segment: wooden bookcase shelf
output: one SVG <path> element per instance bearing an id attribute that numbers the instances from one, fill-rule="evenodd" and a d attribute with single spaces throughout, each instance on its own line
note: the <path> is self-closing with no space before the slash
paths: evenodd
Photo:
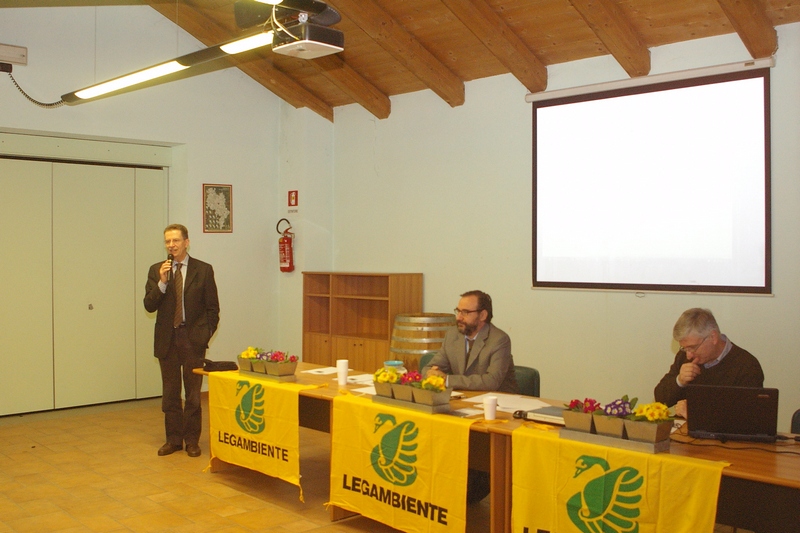
<path id="1" fill-rule="evenodd" d="M 395 316 L 400 313 L 420 313 L 422 309 L 422 273 L 363 273 L 303 272 L 303 361 L 333 366 L 336 359 L 350 359 L 350 368 L 372 373 L 390 357 L 389 346 Z"/>

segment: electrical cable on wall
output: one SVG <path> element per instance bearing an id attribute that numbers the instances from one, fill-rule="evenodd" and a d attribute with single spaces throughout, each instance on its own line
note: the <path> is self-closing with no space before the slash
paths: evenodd
<path id="1" fill-rule="evenodd" d="M 16 81 L 12 74 L 12 65 L 8 63 L 0 63 L 0 72 L 6 72 L 14 85 L 25 98 L 36 106 L 47 109 L 51 109 L 63 106 L 66 102 L 62 99 L 56 102 L 48 103 L 41 102 L 35 99 L 26 93 Z"/>

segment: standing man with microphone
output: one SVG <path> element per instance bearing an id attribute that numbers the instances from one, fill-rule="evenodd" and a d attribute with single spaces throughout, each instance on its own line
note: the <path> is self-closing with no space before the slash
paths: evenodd
<path id="1" fill-rule="evenodd" d="M 159 360 L 162 379 L 162 410 L 165 415 L 166 442 L 158 451 L 159 456 L 169 455 L 186 447 L 187 454 L 191 457 L 201 456 L 199 441 L 202 425 L 200 397 L 203 375 L 194 374 L 192 369 L 202 367 L 208 343 L 219 323 L 219 304 L 217 290 L 212 266 L 188 255 L 189 240 L 187 227 L 173 223 L 164 230 L 164 241 L 168 257 L 167 261 L 154 264 L 149 269 L 143 306 L 149 312 L 157 312 L 154 337 L 154 354 Z M 182 383 L 185 391 L 185 403 L 181 397 Z"/>

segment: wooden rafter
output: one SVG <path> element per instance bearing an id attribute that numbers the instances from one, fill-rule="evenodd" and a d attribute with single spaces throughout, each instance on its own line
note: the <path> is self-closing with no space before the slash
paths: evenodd
<path id="1" fill-rule="evenodd" d="M 384 119 L 389 116 L 391 109 L 391 103 L 389 97 L 366 80 L 337 55 L 330 55 L 311 60 L 311 62 L 318 70 L 322 74 L 342 91 L 348 94 L 358 103 L 379 119 Z"/>
<path id="2" fill-rule="evenodd" d="M 540 92 L 545 90 L 547 86 L 547 72 L 546 67 L 508 26 L 498 14 L 483 0 L 441 0 L 450 10 L 492 53 L 530 92 Z"/>
<path id="3" fill-rule="evenodd" d="M 282 99 L 296 108 L 307 107 L 327 119 L 333 122 L 333 108 L 290 77 L 272 66 L 268 61 L 245 62 L 236 60 L 235 56 L 229 60 L 241 70 Z M 207 46 L 212 46 L 230 40 L 235 36 L 214 21 L 182 2 L 166 4 L 157 0 L 148 0 L 148 4 L 154 9 L 202 42 Z"/>
<path id="4" fill-rule="evenodd" d="M 326 2 L 353 22 L 438 95 L 453 107 L 464 104 L 465 99 L 464 82 L 444 65 L 398 22 L 393 19 L 389 14 L 371 0 L 330 0 Z"/>
<path id="5" fill-rule="evenodd" d="M 631 77 L 646 76 L 650 71 L 650 53 L 621 10 L 613 0 L 568 0 L 617 61 Z"/>
<path id="6" fill-rule="evenodd" d="M 777 38 L 777 33 L 770 20 L 763 5 L 758 0 L 717 0 L 718 3 L 745 46 L 754 59 L 769 57 L 774 54 L 778 47 Z"/>

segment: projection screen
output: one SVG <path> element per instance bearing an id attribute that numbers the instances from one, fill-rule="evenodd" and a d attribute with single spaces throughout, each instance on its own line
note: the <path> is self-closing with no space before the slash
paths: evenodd
<path id="1" fill-rule="evenodd" d="M 770 256 L 770 181 L 769 68 L 751 71 L 533 102 L 533 287 L 769 293 L 771 289 Z"/>

